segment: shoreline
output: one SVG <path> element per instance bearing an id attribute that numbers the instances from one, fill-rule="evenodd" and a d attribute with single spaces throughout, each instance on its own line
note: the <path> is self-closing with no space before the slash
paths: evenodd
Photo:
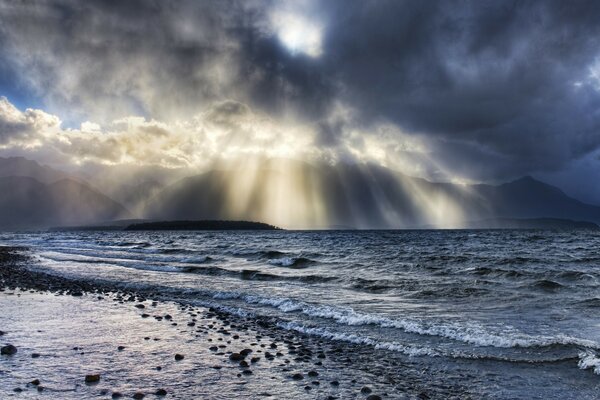
<path id="1" fill-rule="evenodd" d="M 69 387 L 74 399 L 84 393 L 100 398 L 133 398 L 162 398 L 192 398 L 196 395 L 206 398 L 231 398 L 220 394 L 233 391 L 236 398 L 298 398 L 341 399 L 350 398 L 374 400 L 398 398 L 419 399 L 450 398 L 476 398 L 465 388 L 443 386 L 443 377 L 432 371 L 416 371 L 406 361 L 378 359 L 376 349 L 365 349 L 351 343 L 333 341 L 284 330 L 278 327 L 267 318 L 247 318 L 211 308 L 162 299 L 160 294 L 141 289 L 129 290 L 102 283 L 67 279 L 27 268 L 31 260 L 25 248 L 0 247 L 0 296 L 8 305 L 3 312 L 12 307 L 27 315 L 27 304 L 47 304 L 58 302 L 57 309 L 69 307 L 75 310 L 89 306 L 102 315 L 109 306 L 127 327 L 122 341 L 134 336 L 142 339 L 135 363 L 145 364 L 156 356 L 157 350 L 148 345 L 162 342 L 150 338 L 155 331 L 168 338 L 173 347 L 159 352 L 165 363 L 200 363 L 188 371 L 175 374 L 161 386 L 158 380 L 136 390 L 115 382 L 111 368 L 99 371 L 85 371 L 85 365 L 79 365 L 78 375 L 64 380 L 62 386 Z M 10 343 L 19 349 L 16 355 L 0 358 L 0 372 L 10 377 L 17 374 L 4 364 L 11 357 L 27 357 L 33 372 L 37 360 L 43 360 L 44 356 L 31 358 L 36 349 L 20 350 L 22 332 L 12 330 L 10 324 L 3 323 L 1 342 L 3 346 Z M 15 395 L 20 391 L 50 393 L 50 385 L 43 390 L 47 376 L 31 376 L 27 378 L 9 379 L 15 386 L 7 389 Z M 109 365 L 112 359 L 126 353 L 128 345 L 121 349 L 116 341 L 103 351 Z M 87 321 L 91 316 L 85 314 L 80 317 L 83 329 L 107 328 L 108 323 Z M 96 386 L 85 383 L 85 375 L 99 375 L 100 382 L 114 382 L 112 387 Z M 210 390 L 205 381 L 211 382 L 216 371 L 222 383 Z M 94 346 L 111 338 L 91 337 L 88 346 Z M 121 376 L 125 381 L 143 378 L 132 373 Z M 196 382 L 205 382 L 196 392 L 188 387 Z M 151 367 L 152 374 L 160 373 L 163 368 Z M 145 324 L 147 331 L 138 325 L 139 321 Z M 433 379 L 442 381 L 433 386 Z M 67 351 L 56 348 L 54 352 Z M 78 363 L 77 358 L 68 363 Z M 177 390 L 184 385 L 186 390 Z M 170 310 L 167 315 L 162 309 Z"/>

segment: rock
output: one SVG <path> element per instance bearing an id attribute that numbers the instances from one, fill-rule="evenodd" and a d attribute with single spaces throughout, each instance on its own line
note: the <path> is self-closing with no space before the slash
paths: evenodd
<path id="1" fill-rule="evenodd" d="M 20 393 L 24 390 L 18 387 L 16 388 L 14 388 L 13 391 L 17 393 Z"/>
<path id="2" fill-rule="evenodd" d="M 40 384 L 40 380 L 39 379 L 35 379 L 30 382 L 31 384 L 36 386 Z"/>
<path id="3" fill-rule="evenodd" d="M 365 386 L 362 388 L 361 389 L 361 393 L 366 394 L 368 394 L 372 392 L 372 391 L 369 387 Z"/>
<path id="4" fill-rule="evenodd" d="M 248 368 L 249 366 L 249 365 L 245 360 L 241 360 L 243 361 L 240 361 L 239 365 L 241 366 L 239 367 Z"/>
<path id="5" fill-rule="evenodd" d="M 421 392 L 418 396 L 417 395 L 418 399 L 422 400 L 426 400 L 430 399 L 429 394 L 428 396 L 426 392 Z"/>
<path id="6" fill-rule="evenodd" d="M 307 375 L 310 377 L 316 377 L 320 374 L 319 373 L 313 370 L 309 371 Z"/>
<path id="7" fill-rule="evenodd" d="M 329 383 L 333 386 L 339 386 L 339 381 L 335 380 L 333 381 L 332 381 Z"/>
<path id="8" fill-rule="evenodd" d="M 167 395 L 167 391 L 164 389 L 158 389 L 155 393 L 156 396 L 165 396 Z"/>
<path id="9" fill-rule="evenodd" d="M 138 400 L 142 400 L 145 396 L 144 394 L 140 392 L 136 392 L 132 397 L 134 399 Z"/>
<path id="10" fill-rule="evenodd" d="M 125 346 L 121 346 L 123 345 L 117 347 L 118 351 L 123 351 L 125 348 Z"/>
<path id="11" fill-rule="evenodd" d="M 230 360 L 233 361 L 240 361 L 244 359 L 245 357 L 239 353 L 232 353 L 229 357 Z"/>
<path id="12" fill-rule="evenodd" d="M 0 336 L 2 336 L 6 334 L 5 332 L 0 330 Z"/>
<path id="13" fill-rule="evenodd" d="M 113 392 L 111 398 L 114 399 L 118 399 L 123 397 L 123 395 L 119 392 Z"/>
<path id="14" fill-rule="evenodd" d="M 250 370 L 245 370 L 241 372 L 243 373 L 242 374 L 246 375 L 250 375 L 254 373 Z"/>
<path id="15" fill-rule="evenodd" d="M 40 354 L 38 353 L 32 353 L 31 356 L 33 358 L 39 358 L 40 356 Z"/>
<path id="16" fill-rule="evenodd" d="M 382 400 L 382 398 L 380 396 L 376 395 L 370 395 L 365 399 L 368 400 Z"/>
<path id="17" fill-rule="evenodd" d="M 293 375 L 292 374 L 292 379 L 297 380 L 302 380 L 304 378 L 302 374 L 301 373 L 297 373 Z"/>
<path id="18" fill-rule="evenodd" d="M 145 307 L 145 305 L 143 304 L 137 304 L 135 307 L 139 309 L 144 309 Z"/>
<path id="19" fill-rule="evenodd" d="M 5 355 L 12 355 L 16 354 L 18 350 L 17 349 L 14 345 L 10 344 L 7 345 L 0 348 L 0 354 Z"/>
<path id="20" fill-rule="evenodd" d="M 246 356 L 253 352 L 252 351 L 251 349 L 245 349 L 240 352 L 241 355 Z"/>
<path id="21" fill-rule="evenodd" d="M 98 374 L 90 374 L 85 376 L 85 382 L 88 383 L 92 383 L 99 382 L 100 378 L 100 375 Z"/>
<path id="22" fill-rule="evenodd" d="M 39 392 L 43 392 L 44 389 L 46 389 L 42 386 L 37 386 L 37 391 Z"/>
<path id="23" fill-rule="evenodd" d="M 251 359 L 251 363 L 255 363 L 259 361 L 260 359 L 260 357 L 252 357 Z"/>
<path id="24" fill-rule="evenodd" d="M 175 356 L 174 357 L 176 361 L 180 361 L 184 359 L 184 355 L 179 354 L 175 354 Z"/>

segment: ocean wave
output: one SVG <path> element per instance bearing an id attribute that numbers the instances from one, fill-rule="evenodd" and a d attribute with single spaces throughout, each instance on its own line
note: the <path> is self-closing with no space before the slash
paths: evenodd
<path id="1" fill-rule="evenodd" d="M 379 293 L 388 291 L 398 286 L 398 285 L 391 281 L 387 280 L 375 280 L 360 278 L 352 278 L 352 288 L 357 290 L 369 292 L 374 293 Z"/>
<path id="2" fill-rule="evenodd" d="M 517 278 L 521 277 L 525 275 L 524 273 L 520 271 L 501 269 L 497 268 L 483 267 L 476 267 L 478 268 L 471 269 L 467 271 L 468 273 L 480 276 L 497 276 L 513 278 Z"/>
<path id="3" fill-rule="evenodd" d="M 586 307 L 595 308 L 596 308 L 600 307 L 600 298 L 596 297 L 594 298 L 590 298 L 583 300 L 577 302 L 577 304 L 580 304 Z"/>
<path id="4" fill-rule="evenodd" d="M 533 282 L 530 286 L 534 288 L 539 289 L 546 291 L 555 291 L 564 288 L 564 285 L 554 281 L 546 279 L 544 279 Z"/>
<path id="5" fill-rule="evenodd" d="M 488 360 L 517 363 L 528 363 L 532 364 L 551 363 L 570 361 L 579 359 L 578 358 L 569 356 L 565 357 L 539 358 L 535 359 L 531 358 L 516 357 L 488 354 L 479 354 L 456 350 L 437 349 L 426 346 L 417 346 L 404 344 L 397 342 L 382 341 L 367 337 L 349 333 L 335 332 L 325 328 L 308 326 L 294 322 L 278 322 L 276 325 L 282 329 L 294 331 L 311 336 L 315 336 L 329 340 L 345 342 L 360 345 L 370 346 L 378 350 L 387 350 L 404 354 L 413 357 L 444 357 L 473 360 Z"/>
<path id="6" fill-rule="evenodd" d="M 244 280 L 269 281 L 284 281 L 310 283 L 319 283 L 332 281 L 338 279 L 335 277 L 316 275 L 282 275 L 267 273 L 261 271 L 249 269 L 239 270 L 232 270 L 215 266 L 209 267 L 188 267 L 180 267 L 181 272 L 201 274 L 212 276 L 225 276 L 238 278 Z"/>
<path id="7" fill-rule="evenodd" d="M 163 254 L 183 254 L 192 253 L 193 251 L 188 249 L 182 248 L 161 248 L 160 250 L 159 248 L 159 252 Z"/>
<path id="8" fill-rule="evenodd" d="M 269 264 L 278 266 L 294 268 L 302 268 L 306 267 L 310 264 L 314 263 L 314 261 L 304 257 L 284 257 L 280 258 L 275 258 L 268 261 Z"/>
<path id="9" fill-rule="evenodd" d="M 487 289 L 474 287 L 457 287 L 453 286 L 444 288 L 436 287 L 431 289 L 427 289 L 421 290 L 413 294 L 412 296 L 418 298 L 456 298 L 460 299 L 463 298 L 467 298 L 475 296 L 483 296 L 488 294 L 491 292 Z"/>
<path id="10" fill-rule="evenodd" d="M 504 326 L 502 332 L 494 333 L 485 328 L 474 323 L 436 323 L 407 319 L 395 319 L 383 316 L 359 313 L 351 309 L 320 305 L 312 305 L 307 303 L 286 298 L 268 298 L 231 292 L 217 292 L 212 298 L 221 300 L 236 299 L 252 304 L 272 307 L 286 313 L 295 312 L 301 312 L 308 316 L 333 320 L 340 324 L 349 326 L 374 325 L 384 328 L 393 328 L 402 330 L 407 333 L 439 337 L 483 347 L 510 348 L 533 348 L 559 346 L 573 346 L 591 349 L 600 349 L 600 344 L 588 340 L 563 335 L 553 336 L 537 336 L 521 333 L 510 327 Z"/>
<path id="11" fill-rule="evenodd" d="M 276 325 L 282 329 L 294 331 L 308 335 L 315 336 L 330 340 L 341 341 L 355 344 L 371 346 L 377 349 L 384 349 L 399 352 L 411 356 L 426 356 L 435 357 L 443 355 L 440 352 L 428 347 L 409 346 L 394 342 L 380 342 L 373 339 L 352 334 L 342 333 L 337 333 L 323 328 L 313 327 L 309 327 L 292 322 L 280 322 Z"/>

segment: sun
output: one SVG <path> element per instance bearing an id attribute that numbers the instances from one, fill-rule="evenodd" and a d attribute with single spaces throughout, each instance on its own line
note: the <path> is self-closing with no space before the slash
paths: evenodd
<path id="1" fill-rule="evenodd" d="M 323 29 L 320 24 L 304 16 L 288 12 L 277 12 L 272 15 L 272 23 L 278 38 L 285 47 L 293 54 L 297 54 L 302 53 L 314 58 L 321 56 L 323 52 L 322 47 L 322 33 Z"/>

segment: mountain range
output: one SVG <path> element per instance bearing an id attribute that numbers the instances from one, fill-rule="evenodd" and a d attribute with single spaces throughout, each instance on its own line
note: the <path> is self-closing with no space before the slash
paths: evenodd
<path id="1" fill-rule="evenodd" d="M 164 186 L 153 181 L 124 184 L 124 188 L 139 187 L 150 188 L 148 197 L 119 193 L 119 199 L 135 199 L 136 203 L 123 205 L 100 192 L 91 182 L 20 157 L 0 158 L 0 230 L 47 228 L 51 226 L 96 224 L 118 219 L 143 218 L 150 220 L 245 220 L 260 221 L 287 228 L 416 228 L 433 227 L 437 228 L 498 227 L 498 219 L 530 219 L 551 218 L 600 223 L 600 207 L 583 203 L 569 196 L 557 188 L 530 177 L 524 177 L 501 185 L 438 183 L 405 175 L 377 165 L 361 164 L 314 165 L 290 160 L 266 160 L 251 168 L 243 166 L 211 170 L 204 173 L 183 178 Z M 514 226 L 527 227 L 526 222 Z"/>

